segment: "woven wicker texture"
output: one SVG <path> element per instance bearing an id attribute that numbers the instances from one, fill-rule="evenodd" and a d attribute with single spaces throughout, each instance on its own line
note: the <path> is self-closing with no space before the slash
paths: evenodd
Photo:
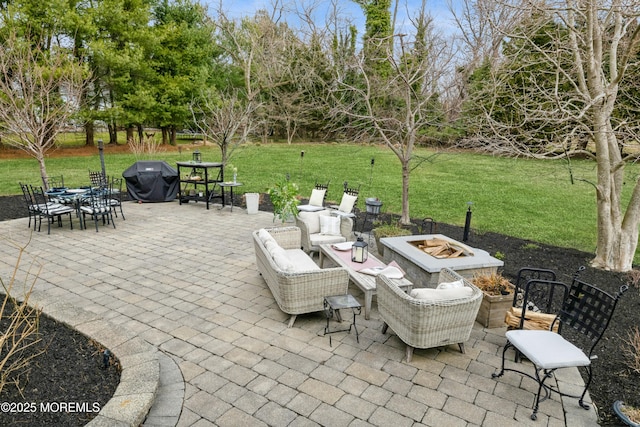
<path id="1" fill-rule="evenodd" d="M 436 302 L 412 298 L 383 275 L 378 275 L 377 280 L 378 309 L 382 319 L 397 335 L 408 346 L 416 348 L 428 348 L 463 343 L 468 340 L 479 309 L 482 297 L 481 291 L 464 278 L 464 285 L 473 288 L 472 296 L 448 301 L 440 301 Z M 439 282 L 451 282 L 463 279 L 460 275 L 448 269 L 442 269 L 439 275 Z"/>
<path id="2" fill-rule="evenodd" d="M 346 294 L 349 280 L 347 271 L 343 268 L 332 268 L 295 272 L 284 272 L 276 265 L 258 235 L 258 231 L 253 231 L 253 237 L 257 266 L 281 310 L 285 313 L 293 315 L 320 311 L 324 310 L 322 299 L 326 296 Z M 300 239 L 301 233 L 299 227 L 280 227 L 267 230 L 281 247 L 285 249 L 300 249 L 301 245 Z M 290 327 L 296 318 L 291 318 Z"/>
<path id="3" fill-rule="evenodd" d="M 352 218 L 341 216 L 340 230 L 341 236 L 337 236 L 337 239 L 329 240 L 325 239 L 320 242 L 312 240 L 312 235 L 308 232 L 308 228 L 305 222 L 298 218 L 296 218 L 296 226 L 300 228 L 301 232 L 301 248 L 307 253 L 319 251 L 319 244 L 328 243 L 339 243 L 343 241 L 348 241 L 352 240 L 352 232 L 354 224 Z"/>

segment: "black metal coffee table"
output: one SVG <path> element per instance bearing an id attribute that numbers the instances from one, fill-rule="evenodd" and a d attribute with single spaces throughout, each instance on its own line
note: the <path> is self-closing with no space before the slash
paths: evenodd
<path id="1" fill-rule="evenodd" d="M 338 332 L 350 332 L 352 327 L 355 329 L 357 342 L 359 343 L 359 333 L 356 324 L 356 315 L 360 315 L 362 306 L 353 296 L 349 294 L 344 295 L 328 296 L 324 297 L 324 301 L 323 303 L 327 321 L 324 331 L 324 335 L 332 334 Z M 340 314 L 340 309 L 351 309 L 353 313 L 353 320 L 348 329 L 342 329 L 330 331 L 329 325 L 335 311 L 338 320 L 342 321 Z M 332 345 L 331 335 L 329 339 L 331 347 Z"/>

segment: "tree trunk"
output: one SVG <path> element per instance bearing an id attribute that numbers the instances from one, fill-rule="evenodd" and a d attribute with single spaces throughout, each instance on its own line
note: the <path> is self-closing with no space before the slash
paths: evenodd
<path id="1" fill-rule="evenodd" d="M 402 167 L 402 212 L 400 220 L 401 224 L 408 225 L 411 223 L 410 213 L 409 206 L 409 192 L 410 170 L 410 159 L 401 159 Z"/>
<path id="2" fill-rule="evenodd" d="M 109 140 L 109 144 L 117 144 L 117 127 L 115 123 L 110 123 L 109 125 L 108 123 Z"/>
<path id="3" fill-rule="evenodd" d="M 90 120 L 86 122 L 84 126 L 85 130 L 85 145 L 88 146 L 95 146 L 95 133 L 94 135 L 95 129 L 94 122 Z"/>
<path id="4" fill-rule="evenodd" d="M 127 142 L 132 141 L 134 141 L 134 129 L 132 125 L 130 125 L 126 127 L 126 136 Z"/>
<path id="5" fill-rule="evenodd" d="M 170 145 L 175 146 L 176 146 L 177 137 L 177 133 L 175 125 L 173 125 L 169 127 L 169 131 L 170 135 L 169 136 L 169 141 Z"/>
<path id="6" fill-rule="evenodd" d="M 162 126 L 161 128 L 162 138 L 162 144 L 168 144 L 169 142 L 169 137 L 168 130 L 166 126 Z"/>

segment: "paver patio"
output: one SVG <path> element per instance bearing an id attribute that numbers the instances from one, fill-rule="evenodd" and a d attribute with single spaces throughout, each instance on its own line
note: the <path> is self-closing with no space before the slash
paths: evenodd
<path id="1" fill-rule="evenodd" d="M 359 316 L 360 343 L 356 343 L 355 334 L 333 334 L 333 347 L 322 334 L 325 322 L 322 312 L 299 316 L 293 328 L 287 329 L 288 315 L 281 312 L 256 268 L 251 237 L 252 230 L 273 225 L 271 212 L 249 215 L 242 209 L 204 209 L 204 204 L 179 205 L 175 202 L 152 204 L 125 203 L 126 221 L 116 220 L 117 229 L 101 226 L 99 231 L 52 227 L 51 235 L 34 232 L 27 251 L 44 265 L 36 289 L 43 308 L 62 302 L 78 306 L 160 349 L 160 385 L 146 425 L 208 426 L 267 425 L 390 426 L 501 426 L 524 425 L 547 426 L 597 426 L 596 413 L 579 408 L 576 399 L 566 399 L 563 404 L 556 395 L 541 404 L 537 422 L 529 419 L 535 383 L 511 372 L 496 381 L 490 377 L 499 363 L 505 329 L 484 330 L 477 323 L 463 355 L 456 346 L 415 351 L 411 364 L 404 363 L 404 344 L 391 333 L 383 335 L 375 297 L 369 321 Z M 8 241 L 25 245 L 30 235 L 26 219 L 0 222 L 0 273 L 5 277 L 12 270 L 17 251 Z M 582 382 L 576 371 L 569 371 L 560 379 L 569 385 Z M 349 291 L 362 302 L 363 294 L 351 284 Z"/>

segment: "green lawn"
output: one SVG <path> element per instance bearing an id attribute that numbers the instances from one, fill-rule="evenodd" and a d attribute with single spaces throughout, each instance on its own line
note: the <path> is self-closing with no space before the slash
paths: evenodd
<path id="1" fill-rule="evenodd" d="M 596 237 L 596 218 L 594 186 L 588 183 L 595 181 L 595 163 L 588 160 L 573 160 L 572 165 L 575 184 L 571 184 L 566 162 L 503 158 L 469 153 L 443 152 L 435 156 L 433 151 L 421 149 L 415 155 L 431 158 L 413 170 L 410 185 L 410 212 L 412 218 L 432 217 L 437 222 L 463 225 L 468 202 L 472 202 L 473 215 L 472 226 L 476 232 L 491 231 L 559 246 L 575 248 L 589 252 L 594 252 Z M 323 182 L 331 181 L 327 199 L 339 202 L 343 182 L 348 181 L 350 185 L 361 185 L 360 207 L 364 209 L 364 198 L 376 196 L 384 203 L 382 211 L 399 214 L 401 203 L 401 181 L 399 160 L 388 150 L 380 145 L 322 144 L 288 144 L 247 145 L 238 150 L 231 161 L 238 169 L 238 180 L 244 183 L 242 190 L 246 192 L 265 192 L 268 187 L 288 174 L 300 187 L 301 196 L 308 197 L 316 180 Z M 47 170 L 50 175 L 64 175 L 66 184 L 72 186 L 87 185 L 88 169 L 100 170 L 100 162 L 97 147 L 95 157 L 48 158 Z M 19 194 L 18 182 L 39 183 L 39 173 L 36 161 L 32 159 L 0 160 L 0 195 Z M 132 154 L 109 154 L 107 148 L 106 167 L 109 174 L 118 175 L 137 160 Z M 190 160 L 193 146 L 185 145 L 181 152 L 166 152 L 153 156 L 175 166 L 177 160 Z M 630 165 L 627 170 L 629 184 L 624 196 L 627 201 L 640 169 L 639 165 Z M 198 147 L 205 161 L 219 161 L 220 157 L 217 147 Z M 371 175 L 371 158 L 376 158 Z"/>

